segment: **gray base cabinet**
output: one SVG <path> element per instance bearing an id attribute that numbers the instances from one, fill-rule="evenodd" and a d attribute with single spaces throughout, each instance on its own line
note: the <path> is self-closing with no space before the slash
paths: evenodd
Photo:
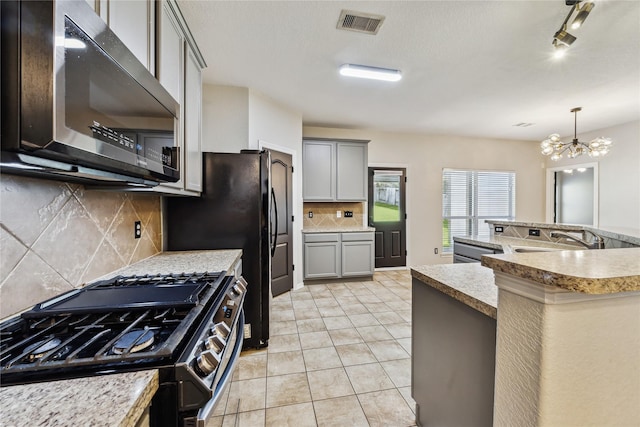
<path id="1" fill-rule="evenodd" d="M 341 270 L 340 263 L 340 255 L 341 251 L 340 244 L 340 233 L 319 233 L 317 234 L 309 234 L 305 235 L 304 251 L 304 279 L 332 278 L 339 278 Z"/>
<path id="2" fill-rule="evenodd" d="M 312 233 L 304 234 L 304 279 L 333 279 L 345 277 L 354 277 L 371 276 L 374 272 L 374 232 L 363 232 L 361 233 Z"/>
<path id="3" fill-rule="evenodd" d="M 342 277 L 367 276 L 373 274 L 375 266 L 374 263 L 374 232 L 369 232 L 365 233 L 342 233 Z"/>

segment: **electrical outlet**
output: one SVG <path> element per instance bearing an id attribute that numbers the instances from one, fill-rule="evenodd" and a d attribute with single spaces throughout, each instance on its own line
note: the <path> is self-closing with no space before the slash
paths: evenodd
<path id="1" fill-rule="evenodd" d="M 529 229 L 528 232 L 529 236 L 540 236 L 540 230 L 538 229 Z"/>
<path id="2" fill-rule="evenodd" d="M 342 217 L 342 213 L 339 209 L 337 212 L 336 210 L 336 218 L 340 218 Z"/>
<path id="3" fill-rule="evenodd" d="M 352 218 L 353 216 L 353 211 L 345 211 L 344 213 L 344 217 L 347 218 Z"/>
<path id="4" fill-rule="evenodd" d="M 245 324 L 244 327 L 244 338 L 249 339 L 247 338 L 251 338 L 251 324 Z"/>
<path id="5" fill-rule="evenodd" d="M 142 229 L 141 226 L 141 222 L 139 221 L 135 221 L 134 224 L 134 237 L 135 239 L 139 239 L 141 236 Z"/>
<path id="6" fill-rule="evenodd" d="M 434 254 L 438 254 L 439 251 L 437 247 L 435 248 L 434 249 Z"/>
<path id="7" fill-rule="evenodd" d="M 311 211 L 308 212 L 308 217 L 311 218 L 313 218 L 313 212 Z"/>
<path id="8" fill-rule="evenodd" d="M 494 231 L 498 233 L 504 232 L 503 231 L 503 227 L 501 226 L 495 226 Z"/>

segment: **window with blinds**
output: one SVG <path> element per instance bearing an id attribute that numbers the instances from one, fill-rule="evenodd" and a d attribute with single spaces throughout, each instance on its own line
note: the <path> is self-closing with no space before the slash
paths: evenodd
<path id="1" fill-rule="evenodd" d="M 481 237 L 489 236 L 489 228 L 484 219 L 496 219 L 515 220 L 515 172 L 462 170 L 444 169 L 443 174 L 442 196 L 443 216 L 442 230 L 443 242 L 443 253 L 453 253 L 453 236 L 461 236 L 472 235 Z"/>

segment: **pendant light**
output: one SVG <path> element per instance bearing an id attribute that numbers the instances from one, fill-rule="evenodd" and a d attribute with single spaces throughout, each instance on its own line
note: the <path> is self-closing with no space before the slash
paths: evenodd
<path id="1" fill-rule="evenodd" d="M 606 155 L 612 146 L 612 142 L 610 138 L 600 137 L 596 138 L 588 143 L 581 142 L 577 138 L 577 113 L 583 108 L 577 107 L 570 110 L 574 115 L 574 139 L 570 142 L 561 142 L 559 133 L 550 134 L 548 138 L 541 142 L 541 154 L 550 156 L 551 160 L 556 161 L 562 158 L 566 152 L 567 158 L 573 158 L 586 153 L 591 157 L 598 157 Z"/>

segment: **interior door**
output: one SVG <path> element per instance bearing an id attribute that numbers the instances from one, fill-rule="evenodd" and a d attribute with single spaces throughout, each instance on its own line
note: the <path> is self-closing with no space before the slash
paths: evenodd
<path id="1" fill-rule="evenodd" d="M 272 280 L 271 284 L 273 297 L 293 289 L 293 241 L 292 224 L 293 220 L 292 211 L 292 155 L 270 150 L 271 158 L 272 205 L 272 234 L 272 238 L 275 238 L 275 247 L 272 254 Z"/>
<path id="2" fill-rule="evenodd" d="M 368 205 L 369 225 L 375 228 L 375 268 L 406 266 L 406 168 L 369 168 L 368 173 L 369 178 L 368 191 Z"/>

